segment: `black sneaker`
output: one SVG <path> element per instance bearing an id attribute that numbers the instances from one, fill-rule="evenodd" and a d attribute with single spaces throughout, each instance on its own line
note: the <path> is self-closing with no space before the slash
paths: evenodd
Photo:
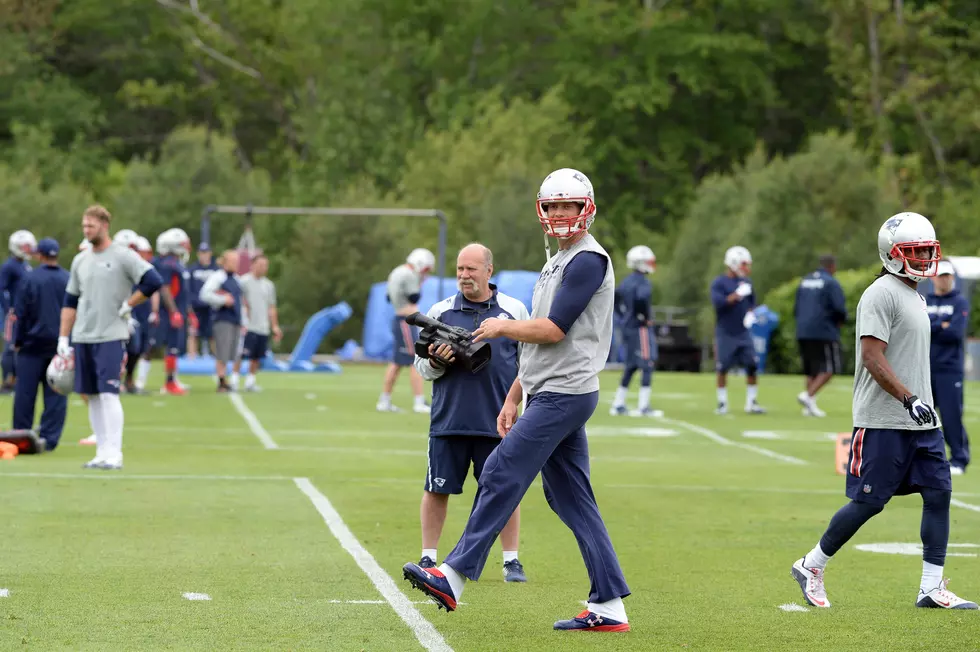
<path id="1" fill-rule="evenodd" d="M 436 562 L 428 556 L 424 556 L 419 560 L 418 566 L 425 569 L 432 568 L 436 568 Z"/>
<path id="2" fill-rule="evenodd" d="M 504 574 L 506 582 L 527 582 L 527 578 L 524 572 L 523 566 L 519 560 L 515 559 L 504 563 Z"/>

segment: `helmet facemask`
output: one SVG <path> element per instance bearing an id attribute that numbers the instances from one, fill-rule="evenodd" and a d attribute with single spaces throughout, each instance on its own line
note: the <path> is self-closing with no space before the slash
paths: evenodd
<path id="1" fill-rule="evenodd" d="M 921 280 L 936 276 L 938 269 L 938 264 L 941 259 L 941 248 L 938 239 L 929 241 L 898 243 L 894 245 L 890 253 L 891 258 L 902 262 L 902 270 L 896 274 L 916 280 Z"/>
<path id="2" fill-rule="evenodd" d="M 557 197 L 538 199 L 536 203 L 537 215 L 545 234 L 561 239 L 570 237 L 589 228 L 594 218 L 596 211 L 595 205 L 591 198 L 584 196 L 579 197 Z M 574 204 L 580 209 L 577 214 L 561 209 L 549 215 L 549 208 L 550 204 Z"/>

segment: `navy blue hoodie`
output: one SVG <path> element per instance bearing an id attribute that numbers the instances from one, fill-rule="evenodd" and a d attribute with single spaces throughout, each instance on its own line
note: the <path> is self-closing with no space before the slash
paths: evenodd
<path id="1" fill-rule="evenodd" d="M 949 293 L 941 296 L 931 292 L 927 298 L 927 309 L 931 323 L 931 372 L 964 374 L 964 355 L 966 331 L 969 315 L 969 304 L 956 288 Z M 945 328 L 941 327 L 944 322 L 950 324 Z"/>
<path id="2" fill-rule="evenodd" d="M 840 325 L 847 320 L 847 312 L 844 293 L 839 283 L 828 271 L 822 269 L 809 274 L 802 279 L 797 289 L 794 310 L 797 329 L 797 340 L 840 341 Z"/>

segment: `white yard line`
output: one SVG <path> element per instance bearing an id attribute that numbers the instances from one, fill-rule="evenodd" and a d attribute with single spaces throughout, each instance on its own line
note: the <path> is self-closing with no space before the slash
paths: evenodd
<path id="1" fill-rule="evenodd" d="M 397 587 L 394 581 L 355 537 L 327 497 L 314 486 L 308 478 L 294 478 L 295 484 L 311 501 L 324 520 L 333 535 L 371 581 L 385 599 L 408 626 L 422 646 L 431 652 L 453 652 L 451 648 L 431 623 L 422 616 L 412 603 Z"/>
<path id="2" fill-rule="evenodd" d="M 711 430 L 688 422 L 662 417 L 661 421 L 685 428 L 703 436 L 722 445 L 733 446 L 784 462 L 796 465 L 808 465 L 807 461 L 798 458 L 783 454 L 761 447 L 741 442 L 737 442 L 726 438 Z"/>
<path id="3" fill-rule="evenodd" d="M 211 601 L 212 599 L 209 594 L 203 593 L 190 592 L 182 593 L 182 597 L 188 600 L 195 601 Z"/>
<path id="4" fill-rule="evenodd" d="M 980 506 L 968 503 L 966 503 L 955 498 L 951 498 L 951 505 L 955 506 L 972 511 L 980 513 Z M 967 494 L 958 493 L 955 495 L 966 496 Z"/>
<path id="5" fill-rule="evenodd" d="M 6 472 L 0 473 L 0 479 L 16 477 L 62 479 L 107 480 L 159 480 L 182 481 L 244 481 L 248 482 L 259 481 L 282 481 L 292 479 L 287 476 L 245 476 L 223 475 L 165 474 L 120 474 L 113 471 L 102 471 L 94 470 L 88 473 L 55 473 L 33 472 Z"/>
<path id="6" fill-rule="evenodd" d="M 233 392 L 228 394 L 231 402 L 248 425 L 253 434 L 257 437 L 266 449 L 274 450 L 279 448 L 278 444 L 274 441 L 259 421 L 255 415 L 246 405 L 241 397 L 236 393 Z"/>

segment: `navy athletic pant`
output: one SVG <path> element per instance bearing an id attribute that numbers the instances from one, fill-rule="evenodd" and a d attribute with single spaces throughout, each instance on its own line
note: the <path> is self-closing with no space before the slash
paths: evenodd
<path id="1" fill-rule="evenodd" d="M 964 394 L 963 390 L 964 376 L 960 373 L 953 373 L 935 372 L 932 376 L 932 388 L 935 404 L 940 414 L 942 421 L 942 428 L 946 441 L 950 448 L 950 464 L 964 468 L 970 463 L 970 451 L 967 433 L 963 425 L 963 412 Z"/>
<path id="2" fill-rule="evenodd" d="M 585 425 L 598 403 L 598 392 L 581 395 L 572 395 L 541 392 L 529 397 L 524 414 L 519 417 L 512 429 L 488 457 L 481 474 L 475 503 L 461 539 L 445 560 L 448 565 L 469 579 L 479 579 L 494 541 L 519 504 L 536 475 L 541 472 L 545 496 L 551 508 L 572 531 L 579 545 L 591 583 L 589 601 L 597 603 L 628 596 L 630 592 L 597 505 L 590 482 L 589 457 Z"/>
<path id="3" fill-rule="evenodd" d="M 39 385 L 43 387 L 44 406 L 40 421 L 39 436 L 46 441 L 46 450 L 51 451 L 58 445 L 66 419 L 68 398 L 53 391 L 46 381 L 46 370 L 54 355 L 44 355 L 25 353 L 21 351 L 16 358 L 16 377 L 13 418 L 13 428 L 28 430 L 33 428 L 37 392 Z"/>

